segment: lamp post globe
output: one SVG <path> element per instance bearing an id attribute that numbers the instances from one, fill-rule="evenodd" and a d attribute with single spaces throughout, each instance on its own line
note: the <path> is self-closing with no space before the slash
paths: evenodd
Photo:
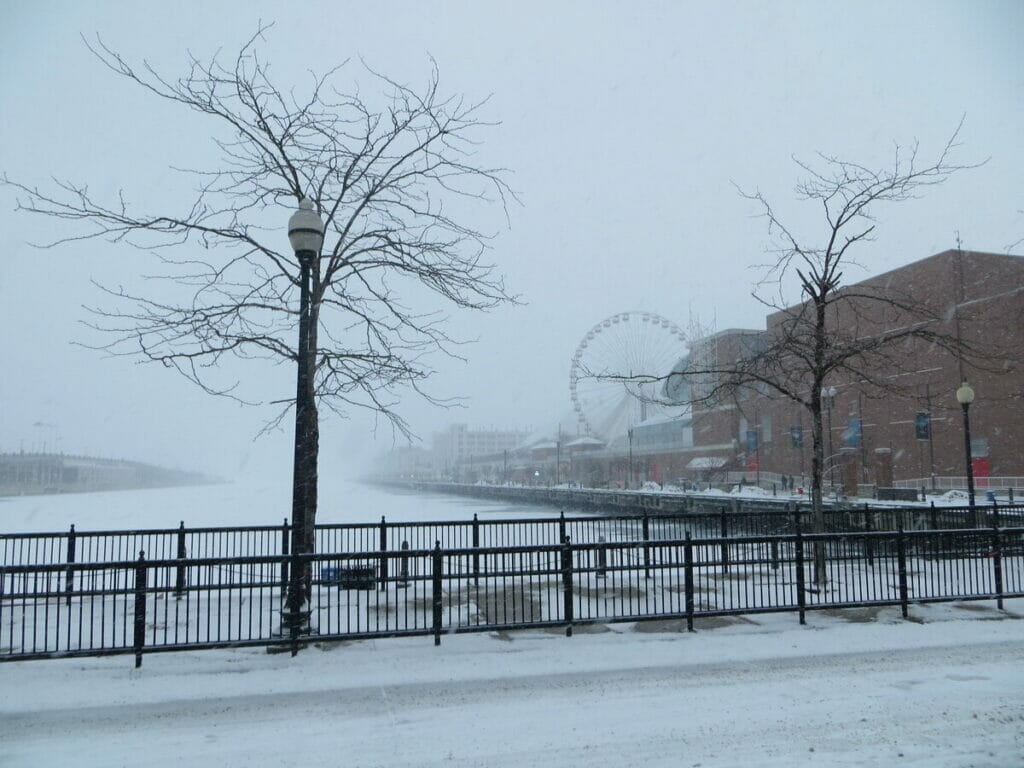
<path id="1" fill-rule="evenodd" d="M 293 250 L 300 255 L 311 253 L 315 254 L 319 252 L 324 240 L 324 224 L 318 213 L 315 211 L 313 202 L 308 198 L 303 198 L 299 205 L 298 210 L 293 213 L 288 222 L 288 236 Z"/>
<path id="2" fill-rule="evenodd" d="M 956 391 L 956 397 L 959 403 L 963 406 L 969 406 L 974 402 L 975 396 L 974 390 L 969 385 L 967 382 L 963 382 L 960 387 Z"/>

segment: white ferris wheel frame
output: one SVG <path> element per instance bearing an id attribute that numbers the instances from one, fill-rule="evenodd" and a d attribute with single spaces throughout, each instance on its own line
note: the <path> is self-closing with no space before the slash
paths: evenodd
<path id="1" fill-rule="evenodd" d="M 689 338 L 677 324 L 655 313 L 640 311 L 627 311 L 615 314 L 595 324 L 582 338 L 573 355 L 570 373 L 570 395 L 577 418 L 580 433 L 588 435 L 599 433 L 598 415 L 595 411 L 602 404 L 588 400 L 587 388 L 594 389 L 601 383 L 612 400 L 620 400 L 610 408 L 629 409 L 631 396 L 639 405 L 650 400 L 651 410 L 658 407 L 651 397 L 643 395 L 641 389 L 650 385 L 632 384 L 627 381 L 630 376 L 666 376 L 670 371 L 670 367 L 688 352 Z M 621 395 L 615 396 L 616 387 L 620 388 Z M 600 435 L 608 440 L 615 435 Z"/>

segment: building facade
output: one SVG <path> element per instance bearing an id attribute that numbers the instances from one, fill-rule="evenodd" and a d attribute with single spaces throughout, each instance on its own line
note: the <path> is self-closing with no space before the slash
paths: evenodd
<path id="1" fill-rule="evenodd" d="M 977 396 L 969 411 L 972 470 L 983 488 L 987 479 L 1024 477 L 1024 257 L 951 250 L 842 289 L 849 293 L 827 320 L 830 328 L 859 339 L 882 338 L 914 324 L 927 325 L 934 338 L 907 336 L 853 362 L 826 381 L 823 442 L 826 455 L 826 482 L 853 490 L 859 485 L 889 486 L 898 481 L 930 487 L 937 477 L 966 475 L 967 452 L 964 440 L 964 415 L 954 393 L 963 381 L 969 381 Z M 717 403 L 694 402 L 693 421 L 695 449 L 749 474 L 752 483 L 760 472 L 800 477 L 811 472 L 811 418 L 809 410 L 766 387 L 752 388 Z M 726 331 L 714 339 L 722 366 L 751 350 L 751 331 Z M 767 317 L 763 337 L 769 341 L 792 312 L 784 311 Z"/>

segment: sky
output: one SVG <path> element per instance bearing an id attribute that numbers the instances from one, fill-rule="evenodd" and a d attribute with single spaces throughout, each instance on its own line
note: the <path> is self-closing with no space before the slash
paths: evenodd
<path id="1" fill-rule="evenodd" d="M 444 91 L 488 100 L 482 116 L 497 124 L 482 136 L 481 161 L 504 167 L 521 203 L 510 206 L 508 222 L 491 210 L 472 223 L 497 229 L 489 254 L 523 304 L 480 315 L 453 315 L 452 332 L 477 342 L 462 349 L 465 362 L 438 360 L 431 393 L 465 398 L 465 408 L 440 411 L 409 394 L 400 409 L 421 438 L 453 421 L 484 428 L 572 429 L 569 378 L 572 356 L 589 329 L 621 311 L 649 311 L 688 328 L 695 318 L 704 328 L 763 327 L 765 311 L 749 294 L 770 241 L 764 221 L 737 189 L 762 191 L 810 241 L 822 232 L 821 214 L 797 203 L 792 189 L 801 176 L 793 157 L 813 160 L 817 151 L 877 167 L 890 160 L 894 146 L 919 142 L 923 158 L 934 157 L 964 119 L 955 161 L 982 166 L 959 174 L 924 197 L 877 210 L 877 239 L 863 247 L 847 280 L 864 278 L 953 247 L 1002 252 L 1024 237 L 1024 146 L 1019 137 L 1024 118 L 1024 6 L 1017 2 L 713 3 L 303 3 L 284 11 L 280 3 L 30 2 L 3 0 L 0 4 L 0 174 L 44 189 L 52 178 L 69 179 L 107 196 L 121 190 L 149 211 L 180 206 L 173 166 L 195 166 L 214 158 L 209 130 L 201 121 L 113 77 L 81 41 L 96 34 L 133 63 L 145 58 L 168 76 L 183 73 L 189 51 L 202 58 L 235 51 L 262 23 L 273 22 L 258 50 L 285 85 L 359 57 L 401 82 L 424 83 L 434 58 Z M 87 306 L 103 303 L 93 281 L 137 289 L 151 264 L 142 253 L 98 240 L 42 251 L 29 245 L 71 229 L 15 211 L 15 192 L 0 185 L 0 321 L 5 353 L 0 385 L 0 451 L 43 449 L 129 458 L 221 474 L 290 472 L 291 429 L 254 439 L 273 411 L 209 397 L 172 372 L 88 350 Z M 392 434 L 363 413 L 323 424 L 321 472 L 346 473 L 391 445 Z M 250 363 L 239 373 L 288 391 L 289 371 Z M 349 65 L 342 75 L 359 84 L 360 67 Z M 281 210 L 282 241 L 290 210 Z"/>

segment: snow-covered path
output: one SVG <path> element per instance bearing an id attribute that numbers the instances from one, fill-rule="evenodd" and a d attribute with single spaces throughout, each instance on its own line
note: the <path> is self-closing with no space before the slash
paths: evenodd
<path id="1" fill-rule="evenodd" d="M 136 673 L 126 657 L 6 664 L 0 670 L 7 696 L 0 708 L 0 765 L 98 765 L 323 766 L 594 766 L 598 765 L 693 766 L 893 765 L 1006 767 L 1024 764 L 1024 621 L 986 619 L 987 610 L 962 621 L 953 607 L 920 612 L 926 623 L 902 622 L 886 611 L 869 623 L 852 623 L 816 614 L 804 629 L 787 617 L 765 617 L 696 633 L 617 631 L 566 638 L 541 632 L 449 637 L 438 649 L 422 638 L 354 643 L 304 651 L 296 659 L 249 650 L 154 656 Z"/>

